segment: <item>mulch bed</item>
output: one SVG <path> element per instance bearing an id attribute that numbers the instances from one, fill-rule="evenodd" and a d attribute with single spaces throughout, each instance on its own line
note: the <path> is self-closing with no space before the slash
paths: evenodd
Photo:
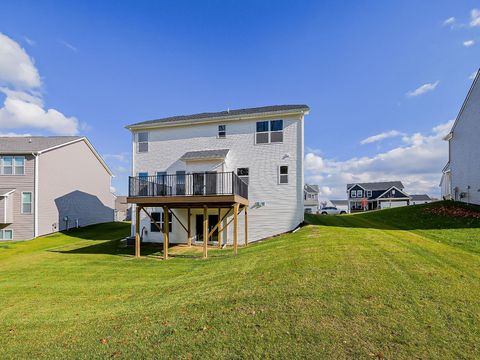
<path id="1" fill-rule="evenodd" d="M 431 208 L 425 209 L 424 212 L 430 214 L 446 216 L 453 217 L 459 217 L 468 218 L 466 217 L 480 218 L 480 212 L 478 211 L 468 209 L 460 207 L 440 206 L 441 207 Z"/>

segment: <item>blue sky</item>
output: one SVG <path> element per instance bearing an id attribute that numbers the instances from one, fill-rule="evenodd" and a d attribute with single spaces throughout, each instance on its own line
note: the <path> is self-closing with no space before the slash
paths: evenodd
<path id="1" fill-rule="evenodd" d="M 0 31 L 4 44 L 3 51 L 14 43 L 27 57 L 20 60 L 35 69 L 26 75 L 11 69 L 17 65 L 0 61 L 0 133 L 33 134 L 79 133 L 87 136 L 106 159 L 116 174 L 113 184 L 119 194 L 125 193 L 129 166 L 130 135 L 124 126 L 134 122 L 171 115 L 286 103 L 307 103 L 312 109 L 306 120 L 306 180 L 321 185 L 323 197 L 343 197 L 345 183 L 350 181 L 403 180 L 409 191 L 437 194 L 442 167 L 446 161 L 446 143 L 440 140 L 457 113 L 472 81 L 470 77 L 479 66 L 480 24 L 480 1 L 322 1 L 195 1 L 102 1 L 64 2 L 3 0 L 0 13 Z M 39 113 L 39 119 L 24 121 L 9 111 L 8 98 L 36 104 L 46 113 Z"/>

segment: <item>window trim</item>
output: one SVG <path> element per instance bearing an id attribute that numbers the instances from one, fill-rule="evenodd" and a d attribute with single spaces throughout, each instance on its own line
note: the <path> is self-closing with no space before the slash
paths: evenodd
<path id="1" fill-rule="evenodd" d="M 219 124 L 217 128 L 217 138 L 220 139 L 225 139 L 227 136 L 227 125 L 225 124 Z M 220 129 L 220 127 L 223 127 L 223 130 Z M 223 136 L 222 134 L 223 132 Z"/>
<path id="2" fill-rule="evenodd" d="M 284 119 L 273 119 L 271 120 L 262 120 L 256 121 L 255 126 L 255 145 L 277 144 L 282 144 L 284 141 L 284 136 L 283 138 L 285 126 L 284 125 Z M 275 133 L 282 133 L 282 141 L 272 141 L 272 134 Z M 257 135 L 259 134 L 267 134 L 267 142 L 258 142 L 257 139 Z M 281 130 L 272 130 L 272 123 L 274 122 L 277 121 L 281 122 Z M 267 124 L 267 130 L 263 131 L 258 131 L 258 123 L 264 123 L 266 122 Z"/>
<path id="3" fill-rule="evenodd" d="M 357 192 L 357 196 L 355 197 L 359 198 L 362 198 L 363 196 L 363 190 L 359 189 L 357 190 L 356 190 Z"/>
<path id="4" fill-rule="evenodd" d="M 367 198 L 372 197 L 372 191 L 370 190 L 369 189 L 366 193 L 366 197 L 369 197 Z"/>
<path id="5" fill-rule="evenodd" d="M 350 198 L 354 198 L 358 197 L 356 195 L 356 190 L 350 190 Z"/>
<path id="6" fill-rule="evenodd" d="M 247 184 L 249 184 L 249 178 L 250 174 L 249 167 L 237 167 L 236 170 L 236 175 L 243 181 Z M 248 173 L 248 175 L 239 175 L 238 173 L 239 169 L 246 169 Z"/>
<path id="7" fill-rule="evenodd" d="M 13 229 L 1 229 L 0 232 L 0 240 L 3 241 L 13 241 L 14 239 L 14 233 Z M 9 239 L 5 239 L 5 237 L 4 232 L 8 232 L 7 231 L 11 233 L 11 238 Z"/>
<path id="8" fill-rule="evenodd" d="M 136 144 L 137 144 L 136 148 L 136 152 L 139 153 L 148 153 L 149 151 L 149 132 L 147 131 L 137 132 Z M 140 144 L 147 144 L 146 147 L 146 151 L 140 151 Z M 146 141 L 140 141 L 140 134 L 146 134 Z"/>
<path id="9" fill-rule="evenodd" d="M 289 183 L 289 166 L 287 165 L 279 165 L 277 169 L 278 179 L 278 184 L 281 185 L 288 185 Z M 286 174 L 282 174 L 281 171 L 282 166 L 287 168 L 287 172 Z M 282 176 L 286 176 L 287 178 L 287 182 L 282 182 L 281 180 Z"/>
<path id="10" fill-rule="evenodd" d="M 22 191 L 21 194 L 21 214 L 24 214 L 29 215 L 33 213 L 33 192 L 31 191 Z M 30 203 L 24 203 L 23 199 L 23 195 L 25 194 L 30 194 L 30 199 L 31 199 Z M 30 204 L 30 212 L 25 212 L 24 209 L 24 205 L 26 204 Z"/>
<path id="11" fill-rule="evenodd" d="M 4 156 L 0 156 L 0 175 L 5 176 L 25 176 L 26 170 L 26 162 L 27 160 L 25 156 L 19 155 L 20 156 L 12 155 L 2 155 Z M 5 169 L 4 159 L 7 158 L 11 158 L 11 166 L 8 166 L 12 169 L 10 174 L 5 174 L 4 167 Z M 16 160 L 21 158 L 22 162 L 22 166 L 16 166 Z M 17 173 L 16 168 L 20 168 L 21 167 L 22 169 L 22 173 Z"/>

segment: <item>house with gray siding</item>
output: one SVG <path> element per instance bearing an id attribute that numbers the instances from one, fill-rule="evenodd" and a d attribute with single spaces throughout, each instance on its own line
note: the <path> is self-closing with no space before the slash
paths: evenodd
<path id="1" fill-rule="evenodd" d="M 43 235 L 75 227 L 113 221 L 114 217 L 114 204 L 115 198 L 110 189 L 112 173 L 86 137 L 71 136 L 33 137 L 0 137 L 0 240 L 27 240 Z"/>
<path id="2" fill-rule="evenodd" d="M 478 146 L 478 140 L 480 136 L 480 70 L 476 76 L 473 82 L 451 130 L 444 140 L 448 141 L 449 153 L 449 158 L 447 163 L 444 168 L 440 185 L 443 199 L 447 199 L 469 203 L 480 204 L 480 146 Z"/>
<path id="3" fill-rule="evenodd" d="M 318 199 L 319 191 L 319 187 L 320 186 L 316 185 L 305 184 L 304 187 L 304 209 L 305 213 L 315 214 L 318 213 L 319 207 L 319 197 Z"/>
<path id="4" fill-rule="evenodd" d="M 127 126 L 132 135 L 133 166 L 129 184 L 128 202 L 135 205 L 131 235 L 138 235 L 143 242 L 152 242 L 186 244 L 203 243 L 206 257 L 207 244 L 221 246 L 228 244 L 245 244 L 295 229 L 304 219 L 304 185 L 303 180 L 304 134 L 304 116 L 310 111 L 307 105 L 278 105 L 272 106 L 177 116 L 142 122 Z"/>

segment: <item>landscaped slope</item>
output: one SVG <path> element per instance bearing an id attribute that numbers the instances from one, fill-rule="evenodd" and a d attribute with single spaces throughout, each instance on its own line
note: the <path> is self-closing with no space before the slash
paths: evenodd
<path id="1" fill-rule="evenodd" d="M 368 226 L 358 226 L 364 223 L 359 215 L 321 218 L 325 225 L 309 225 L 296 232 L 241 249 L 235 258 L 230 250 L 211 250 L 209 260 L 201 260 L 196 250 L 171 249 L 175 257 L 167 261 L 158 260 L 156 249 L 144 249 L 148 257 L 138 260 L 131 258 L 132 250 L 121 248 L 115 239 L 128 232 L 128 225 L 118 224 L 100 226 L 20 244 L 12 244 L 0 251 L 0 346 L 3 358 L 216 358 L 451 358 L 475 358 L 479 355 L 480 319 L 480 256 L 468 248 L 435 241 L 415 231 L 397 230 L 379 220 L 368 219 Z M 461 238 L 466 226 L 457 228 L 451 236 Z"/>

